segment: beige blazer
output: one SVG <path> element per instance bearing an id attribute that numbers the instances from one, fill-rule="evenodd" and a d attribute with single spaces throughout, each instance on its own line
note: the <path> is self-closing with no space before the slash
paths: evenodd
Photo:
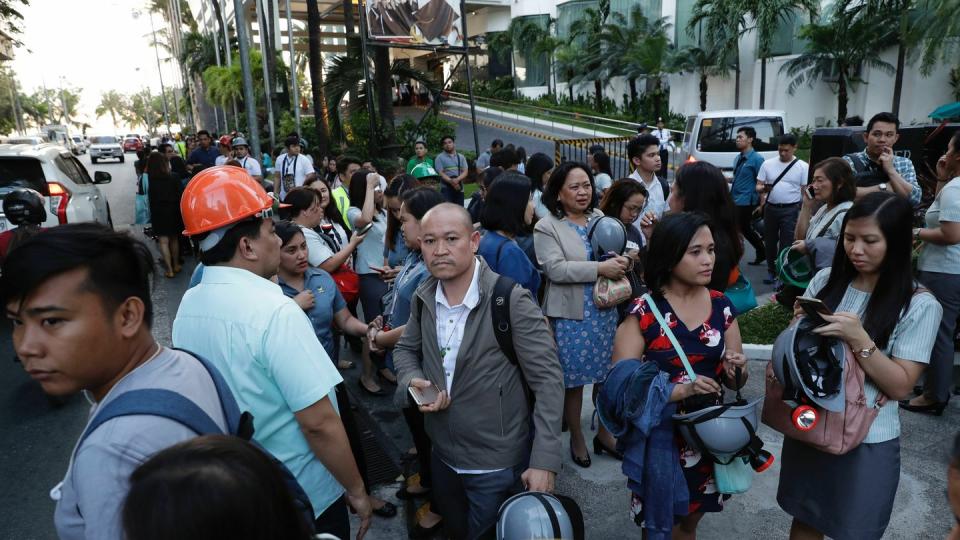
<path id="1" fill-rule="evenodd" d="M 583 285 L 597 282 L 599 262 L 589 261 L 582 241 L 577 233 L 568 223 L 567 218 L 559 219 L 551 214 L 537 221 L 534 232 L 534 242 L 537 259 L 546 278 L 546 285 L 542 309 L 547 317 L 582 320 L 584 315 L 584 300 Z M 589 219 L 604 216 L 600 210 L 595 209 Z"/>

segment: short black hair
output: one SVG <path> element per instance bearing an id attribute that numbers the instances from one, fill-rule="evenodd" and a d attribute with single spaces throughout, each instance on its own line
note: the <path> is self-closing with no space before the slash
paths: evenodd
<path id="1" fill-rule="evenodd" d="M 696 233 L 701 227 L 708 226 L 713 233 L 713 227 L 709 217 L 705 214 L 698 212 L 681 212 L 665 216 L 654 229 L 647 247 L 647 251 L 643 266 L 644 270 L 644 279 L 651 294 L 656 297 L 662 297 L 664 287 L 672 280 L 672 271 L 683 258 L 692 239 Z"/>
<path id="2" fill-rule="evenodd" d="M 234 256 L 239 243 L 242 238 L 259 239 L 263 218 L 256 217 L 239 222 L 228 230 L 220 241 L 213 248 L 201 252 L 200 259 L 205 266 L 215 266 L 230 261 Z M 202 240 L 205 235 L 197 239 Z"/>
<path id="3" fill-rule="evenodd" d="M 209 136 L 207 137 L 212 137 L 209 131 L 202 129 L 203 130 L 199 130 L 196 135 L 197 137 L 198 138 L 204 135 Z"/>
<path id="4" fill-rule="evenodd" d="M 503 231 L 514 236 L 528 231 L 529 227 L 524 221 L 524 217 L 531 193 L 531 186 L 530 179 L 520 173 L 506 172 L 499 175 L 490 186 L 486 194 L 480 220 L 481 226 L 488 231 Z"/>
<path id="5" fill-rule="evenodd" d="M 0 298 L 5 306 L 10 301 L 25 298 L 50 279 L 64 273 L 78 269 L 87 269 L 88 275 L 85 288 L 100 297 L 105 307 L 113 311 L 127 299 L 133 297 L 139 298 L 145 305 L 144 321 L 148 327 L 152 324 L 153 312 L 150 291 L 150 277 L 155 269 L 152 254 L 144 243 L 125 232 L 119 232 L 100 224 L 92 223 L 78 223 L 58 226 L 31 237 L 9 253 L 3 264 L 0 280 Z"/>
<path id="6" fill-rule="evenodd" d="M 504 171 L 501 167 L 497 166 L 491 166 L 486 169 L 481 173 L 483 176 L 482 180 L 482 184 L 485 189 L 489 189 L 489 188 L 498 176 L 504 173 Z"/>
<path id="7" fill-rule="evenodd" d="M 791 133 L 787 133 L 779 137 L 778 141 L 778 145 L 785 145 L 798 146 L 798 140 L 796 136 Z"/>
<path id="8" fill-rule="evenodd" d="M 351 164 L 361 165 L 361 162 L 357 157 L 344 155 L 340 157 L 336 160 L 336 164 L 337 172 L 341 174 L 345 173 L 349 165 Z"/>
<path id="9" fill-rule="evenodd" d="M 590 146 L 589 145 L 588 152 L 589 155 L 593 155 L 599 152 L 604 152 L 605 150 L 604 146 L 601 144 L 594 144 Z"/>
<path id="10" fill-rule="evenodd" d="M 644 134 L 632 139 L 627 146 L 627 153 L 630 160 L 640 157 L 646 150 L 649 146 L 657 146 L 659 149 L 660 142 L 658 138 L 651 134 Z"/>
<path id="11" fill-rule="evenodd" d="M 428 148 L 426 142 L 422 140 L 418 140 L 414 143 L 414 147 L 418 146 L 416 145 L 421 145 L 425 147 L 423 148 Z"/>
<path id="12" fill-rule="evenodd" d="M 752 139 L 756 139 L 757 135 L 755 128 L 751 126 L 744 126 L 737 129 L 736 133 L 744 133 L 748 138 Z"/>
<path id="13" fill-rule="evenodd" d="M 550 176 L 544 189 L 541 201 L 551 214 L 558 218 L 563 218 L 565 214 L 564 210 L 558 199 L 561 190 L 569 173 L 575 169 L 581 169 L 587 174 L 593 194 L 595 195 L 596 189 L 593 175 L 586 164 L 574 161 L 567 161 L 556 167 Z M 591 195 L 591 200 L 585 211 L 586 214 L 590 214 L 594 208 L 596 203 L 596 197 Z"/>
<path id="14" fill-rule="evenodd" d="M 445 202 L 444 198 L 436 189 L 426 186 L 419 186 L 406 191 L 400 196 L 403 205 L 408 213 L 418 220 L 422 220 L 425 214 L 434 207 Z"/>
<path id="15" fill-rule="evenodd" d="M 294 236 L 298 233 L 302 234 L 302 230 L 301 226 L 291 221 L 286 220 L 282 220 L 275 223 L 275 231 L 277 235 L 281 240 L 281 246 L 286 246 Z"/>
<path id="16" fill-rule="evenodd" d="M 445 143 L 447 139 L 449 139 L 454 142 L 456 141 L 455 136 L 447 134 L 449 135 L 444 135 L 441 139 L 441 143 Z"/>
<path id="17" fill-rule="evenodd" d="M 285 139 L 284 144 L 284 148 L 288 148 L 293 145 L 300 145 L 300 138 L 297 136 L 289 136 Z"/>
<path id="18" fill-rule="evenodd" d="M 497 138 L 492 141 L 490 146 L 492 147 L 490 148 L 496 147 L 500 147 L 501 149 L 504 145 L 503 141 L 501 139 Z"/>
<path id="19" fill-rule="evenodd" d="M 490 166 L 495 166 L 500 167 L 506 170 L 513 166 L 519 165 L 520 160 L 515 149 L 508 147 L 506 147 L 494 153 L 493 153 L 490 159 Z"/>
<path id="20" fill-rule="evenodd" d="M 173 145 L 170 143 L 161 143 L 158 147 L 158 151 L 161 153 L 165 153 L 168 148 L 172 149 Z"/>
<path id="21" fill-rule="evenodd" d="M 869 121 L 866 128 L 866 132 L 870 132 L 873 128 L 874 124 L 877 122 L 891 123 L 895 125 L 897 131 L 899 131 L 900 126 L 900 122 L 897 116 L 889 112 L 882 112 L 874 115 Z"/>
<path id="22" fill-rule="evenodd" d="M 529 157 L 525 166 L 525 173 L 531 181 L 532 190 L 538 190 L 543 191 L 544 188 L 542 178 L 545 173 L 554 167 L 554 162 L 551 157 L 543 153 L 538 152 Z"/>

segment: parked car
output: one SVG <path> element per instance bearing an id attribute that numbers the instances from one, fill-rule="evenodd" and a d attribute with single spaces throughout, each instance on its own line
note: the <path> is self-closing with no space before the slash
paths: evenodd
<path id="1" fill-rule="evenodd" d="M 48 218 L 42 227 L 51 227 L 68 223 L 97 222 L 113 226 L 108 202 L 97 185 L 109 183 L 112 179 L 109 173 L 98 170 L 91 179 L 84 165 L 74 156 L 60 145 L 46 143 L 35 146 L 28 146 L 20 144 L 0 144 L 0 200 L 13 189 L 23 187 L 34 189 L 44 196 L 48 206 Z M 4 216 L 0 213 L 0 232 L 11 226 Z"/>
<path id="2" fill-rule="evenodd" d="M 737 130 L 743 127 L 752 127 L 756 130 L 757 136 L 754 142 L 754 149 L 767 159 L 777 156 L 778 141 L 785 131 L 785 112 L 776 110 L 720 110 L 701 112 L 697 115 L 688 117 L 682 145 L 679 152 L 679 162 L 696 161 L 706 161 L 720 168 L 728 179 L 732 180 L 735 161 L 739 153 L 735 145 Z"/>
<path id="3" fill-rule="evenodd" d="M 114 136 L 95 136 L 91 138 L 91 144 L 89 148 L 91 163 L 96 164 L 98 160 L 107 158 L 112 159 L 118 159 L 121 164 L 125 161 L 123 149 Z"/>
<path id="4" fill-rule="evenodd" d="M 78 155 L 83 154 L 87 152 L 87 144 L 83 137 L 74 134 L 71 138 L 74 144 L 75 152 Z"/>
<path id="5" fill-rule="evenodd" d="M 7 139 L 6 144 L 16 144 L 20 145 L 24 144 L 33 146 L 46 143 L 47 141 L 45 137 L 35 136 L 29 136 L 25 137 L 14 137 Z"/>
<path id="6" fill-rule="evenodd" d="M 136 152 L 142 150 L 144 147 L 143 142 L 138 138 L 129 137 L 124 139 L 122 147 L 124 152 Z"/>

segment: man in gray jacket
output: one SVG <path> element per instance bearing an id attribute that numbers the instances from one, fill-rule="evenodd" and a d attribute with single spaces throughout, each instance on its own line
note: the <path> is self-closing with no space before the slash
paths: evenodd
<path id="1" fill-rule="evenodd" d="M 435 207 L 423 217 L 420 234 L 422 255 L 432 276 L 418 288 L 408 324 L 393 354 L 398 373 L 398 399 L 406 401 L 409 388 L 427 395 L 435 385 L 438 397 L 420 406 L 433 447 L 432 464 L 434 494 L 448 534 L 454 538 L 475 539 L 496 523 L 498 509 L 504 500 L 522 489 L 551 492 L 561 463 L 560 423 L 564 392 L 562 374 L 555 343 L 542 312 L 530 294 L 521 287 L 515 287 L 510 297 L 510 323 L 519 365 L 513 365 L 498 345 L 491 316 L 492 293 L 498 276 L 475 254 L 481 237 L 474 231 L 469 214 L 460 206 L 447 203 Z M 532 412 L 525 388 L 525 383 L 535 400 Z M 534 431 L 531 439 L 531 411 Z"/>

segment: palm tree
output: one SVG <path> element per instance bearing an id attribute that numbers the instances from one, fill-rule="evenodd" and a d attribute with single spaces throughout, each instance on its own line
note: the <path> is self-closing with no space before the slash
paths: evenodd
<path id="1" fill-rule="evenodd" d="M 109 114 L 115 127 L 117 124 L 117 116 L 121 114 L 125 107 L 125 97 L 114 89 L 101 94 L 100 104 L 96 107 L 95 112 L 98 118 Z"/>
<path id="2" fill-rule="evenodd" d="M 668 72 L 674 48 L 668 36 L 671 27 L 666 18 L 648 19 L 642 12 L 640 6 L 635 6 L 631 11 L 629 21 L 618 13 L 612 14 L 613 24 L 608 24 L 600 38 L 606 45 L 603 50 L 610 76 L 625 76 L 630 86 L 632 103 L 637 101 L 636 80 L 640 78 L 653 81 L 653 93 L 655 115 L 660 116 L 663 93 L 662 86 L 663 76 Z"/>
<path id="3" fill-rule="evenodd" d="M 739 56 L 739 40 L 745 28 L 748 4 L 739 0 L 697 0 L 687 27 L 688 35 L 698 38 L 698 45 L 717 51 L 718 66 L 723 66 L 728 58 L 733 58 L 735 77 L 735 94 L 734 103 L 735 109 L 740 107 L 740 84 L 741 72 Z M 702 32 L 703 36 L 697 34 Z"/>
<path id="4" fill-rule="evenodd" d="M 554 69 L 557 77 L 568 82 L 567 88 L 571 105 L 574 101 L 574 84 L 573 80 L 583 65 L 583 50 L 571 42 L 561 43 L 556 49 L 554 56 Z"/>
<path id="5" fill-rule="evenodd" d="M 329 138 L 328 117 L 323 85 L 323 63 L 320 30 L 320 12 L 317 0 L 307 0 L 309 53 L 308 55 L 311 84 L 311 91 L 315 122 L 315 135 L 318 152 L 322 155 L 327 155 L 329 146 Z M 294 105 L 299 108 L 299 103 Z"/>
<path id="6" fill-rule="evenodd" d="M 627 79 L 630 95 L 630 103 L 632 107 L 638 100 L 637 76 L 627 73 L 632 70 L 627 62 L 628 53 L 638 47 L 643 47 L 644 31 L 648 23 L 647 19 L 643 14 L 640 6 L 634 6 L 630 13 L 629 22 L 622 14 L 615 12 L 611 14 L 612 24 L 607 25 L 601 37 L 608 47 L 608 52 L 606 59 L 608 66 L 612 75 L 622 75 Z"/>
<path id="7" fill-rule="evenodd" d="M 714 50 L 702 47 L 686 47 L 674 53 L 671 71 L 679 73 L 689 72 L 697 74 L 699 78 L 700 110 L 706 112 L 708 97 L 708 77 L 727 75 L 733 67 L 733 63 L 728 58 L 725 64 L 722 58 L 717 59 L 718 53 Z"/>
<path id="8" fill-rule="evenodd" d="M 811 89 L 818 80 L 835 84 L 838 98 L 837 121 L 842 122 L 847 115 L 847 106 L 850 90 L 863 81 L 860 76 L 861 69 L 868 67 L 893 75 L 895 70 L 893 66 L 880 58 L 881 45 L 878 41 L 879 35 L 876 30 L 883 22 L 882 15 L 861 9 L 863 5 L 852 5 L 859 0 L 841 0 L 834 8 L 831 19 L 823 24 L 810 24 L 803 27 L 798 35 L 807 41 L 806 51 L 783 65 L 780 70 L 792 79 L 788 87 L 788 94 L 793 95 L 805 82 Z"/>
<path id="9" fill-rule="evenodd" d="M 785 24 L 791 21 L 798 11 L 804 11 L 808 14 L 811 22 L 816 15 L 819 5 L 819 0 L 750 0 L 748 8 L 748 12 L 753 20 L 755 29 L 757 33 L 757 49 L 761 64 L 759 106 L 761 110 L 765 108 L 767 60 L 771 55 L 771 49 L 774 40 Z"/>
<path id="10" fill-rule="evenodd" d="M 499 61 L 504 62 L 510 61 L 512 77 L 516 75 L 513 56 L 515 54 L 525 58 L 538 61 L 545 58 L 549 61 L 550 53 L 549 45 L 554 44 L 549 32 L 549 24 L 546 29 L 537 19 L 527 17 L 513 18 L 505 31 L 496 33 L 491 36 L 489 43 L 490 48 L 495 50 Z M 548 93 L 550 83 L 548 77 Z"/>
<path id="11" fill-rule="evenodd" d="M 609 81 L 609 69 L 604 61 L 606 48 L 601 38 L 604 32 L 610 12 L 610 0 L 599 0 L 597 8 L 585 8 L 581 21 L 571 29 L 571 39 L 583 48 L 586 64 L 582 66 L 580 73 L 571 79 L 569 83 L 577 83 L 587 81 L 592 81 L 594 85 L 594 99 L 597 112 L 603 111 L 603 92 L 604 81 Z"/>

